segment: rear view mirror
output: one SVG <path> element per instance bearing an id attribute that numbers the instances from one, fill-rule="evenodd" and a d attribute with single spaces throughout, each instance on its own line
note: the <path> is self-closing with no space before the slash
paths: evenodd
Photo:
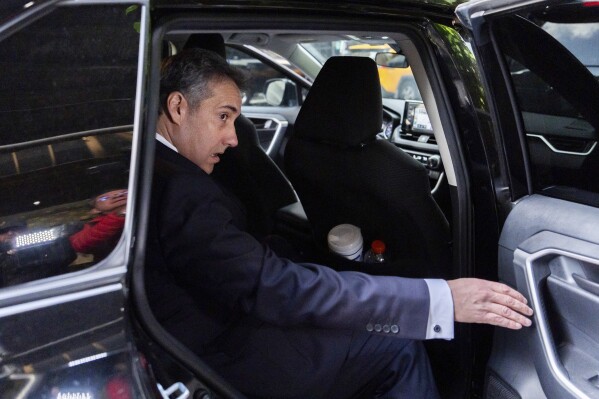
<path id="1" fill-rule="evenodd" d="M 387 52 L 376 53 L 375 60 L 378 66 L 383 66 L 393 68 L 406 68 L 409 66 L 406 58 L 403 54 L 399 54 Z"/>

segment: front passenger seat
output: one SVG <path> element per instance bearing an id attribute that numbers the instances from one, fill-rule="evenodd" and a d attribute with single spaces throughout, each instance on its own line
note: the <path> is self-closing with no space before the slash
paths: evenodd
<path id="1" fill-rule="evenodd" d="M 451 237 L 448 222 L 432 196 L 427 172 L 424 166 L 390 142 L 375 138 L 382 125 L 382 98 L 377 66 L 373 60 L 365 57 L 332 57 L 325 64 L 314 82 L 296 120 L 294 133 L 287 145 L 285 155 L 285 168 L 308 216 L 317 244 L 326 252 L 327 234 L 333 226 L 344 223 L 351 223 L 361 228 L 366 250 L 374 238 L 385 241 L 387 258 L 398 274 L 422 277 L 430 276 L 444 277 L 449 275 L 451 262 L 450 247 Z"/>

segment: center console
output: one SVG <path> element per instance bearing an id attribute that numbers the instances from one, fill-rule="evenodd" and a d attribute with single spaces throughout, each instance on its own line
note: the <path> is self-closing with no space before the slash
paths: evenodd
<path id="1" fill-rule="evenodd" d="M 416 160 L 420 162 L 427 168 L 431 182 L 431 186 L 433 194 L 438 188 L 444 175 L 442 162 L 432 126 L 428 115 L 423 103 L 414 101 L 406 101 L 401 123 L 396 127 L 391 137 L 391 142 L 401 147 L 403 151 L 410 155 Z"/>

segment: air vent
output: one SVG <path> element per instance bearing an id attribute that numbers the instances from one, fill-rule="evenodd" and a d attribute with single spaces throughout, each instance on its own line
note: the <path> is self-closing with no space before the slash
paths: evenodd
<path id="1" fill-rule="evenodd" d="M 411 141 L 430 144 L 437 145 L 437 142 L 434 136 L 429 134 L 418 133 L 412 132 L 401 132 L 400 134 L 400 138 Z"/>

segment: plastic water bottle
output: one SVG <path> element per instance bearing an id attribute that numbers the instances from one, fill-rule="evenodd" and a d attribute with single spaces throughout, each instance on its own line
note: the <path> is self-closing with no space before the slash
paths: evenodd
<path id="1" fill-rule="evenodd" d="M 386 247 L 384 242 L 380 240 L 374 240 L 371 245 L 370 249 L 366 253 L 364 256 L 364 263 L 384 263 L 386 260 L 385 255 L 385 251 Z"/>

